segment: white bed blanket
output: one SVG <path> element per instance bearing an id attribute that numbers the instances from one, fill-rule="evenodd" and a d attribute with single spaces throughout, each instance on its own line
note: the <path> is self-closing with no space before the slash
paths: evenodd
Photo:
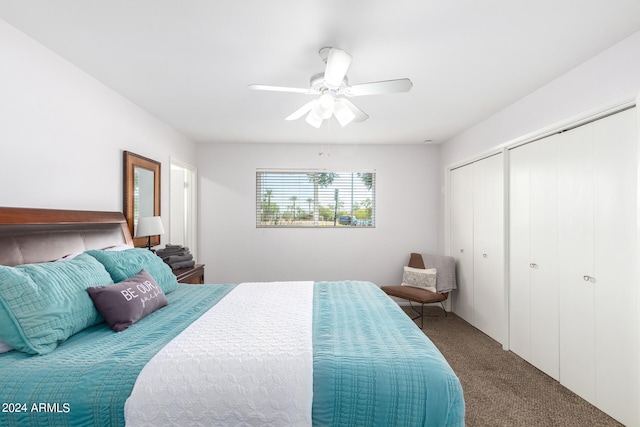
<path id="1" fill-rule="evenodd" d="M 313 306 L 313 282 L 241 283 L 217 304 L 168 344 L 143 368 L 125 405 L 125 418 L 127 426 L 191 425 L 214 426 L 311 426 L 313 387 L 312 318 Z"/>

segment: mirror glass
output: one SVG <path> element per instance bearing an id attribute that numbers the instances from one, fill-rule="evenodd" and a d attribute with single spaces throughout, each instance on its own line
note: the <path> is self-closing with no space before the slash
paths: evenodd
<path id="1" fill-rule="evenodd" d="M 147 237 L 142 237 L 136 238 L 136 236 L 138 218 L 150 216 L 160 216 L 160 163 L 133 153 L 126 151 L 124 153 L 124 214 L 134 241 L 134 246 L 139 247 L 144 247 L 147 243 Z M 160 244 L 160 235 L 151 236 L 151 245 L 155 246 Z"/>
<path id="2" fill-rule="evenodd" d="M 137 228 L 138 218 L 143 217 L 154 216 L 154 171 L 134 165 L 134 199 L 133 203 L 134 217 L 134 237 L 137 233 Z"/>

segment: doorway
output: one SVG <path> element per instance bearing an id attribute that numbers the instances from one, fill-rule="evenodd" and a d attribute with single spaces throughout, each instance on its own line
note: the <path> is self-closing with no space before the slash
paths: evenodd
<path id="1" fill-rule="evenodd" d="M 169 243 L 182 245 L 189 248 L 194 257 L 197 261 L 197 168 L 173 158 L 169 160 L 171 165 L 170 174 L 170 190 L 169 194 L 170 202 L 169 233 Z"/>

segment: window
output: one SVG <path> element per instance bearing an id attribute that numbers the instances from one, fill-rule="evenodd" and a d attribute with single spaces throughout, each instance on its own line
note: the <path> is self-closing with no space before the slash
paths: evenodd
<path id="1" fill-rule="evenodd" d="M 375 171 L 334 172 L 313 170 L 291 171 L 257 170 L 256 175 L 256 228 L 275 227 L 375 227 Z"/>

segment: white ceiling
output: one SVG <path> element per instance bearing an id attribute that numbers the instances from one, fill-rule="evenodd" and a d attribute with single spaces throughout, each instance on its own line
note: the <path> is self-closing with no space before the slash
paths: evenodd
<path id="1" fill-rule="evenodd" d="M 187 136 L 198 142 L 316 142 L 355 143 L 421 143 L 428 139 L 439 144 L 502 109 L 640 29 L 640 0 L 547 0 L 527 1 L 501 0 L 273 0 L 0 0 L 0 17 Z M 407 93 L 351 98 L 354 103 L 369 114 L 369 120 L 342 128 L 333 118 L 330 126 L 315 130 L 302 119 L 292 122 L 283 119 L 312 98 L 303 94 L 250 91 L 246 85 L 259 84 L 308 87 L 310 76 L 325 69 L 317 51 L 324 46 L 338 47 L 351 53 L 354 58 L 348 76 L 350 84 L 407 77 L 413 81 L 413 89 Z"/>

